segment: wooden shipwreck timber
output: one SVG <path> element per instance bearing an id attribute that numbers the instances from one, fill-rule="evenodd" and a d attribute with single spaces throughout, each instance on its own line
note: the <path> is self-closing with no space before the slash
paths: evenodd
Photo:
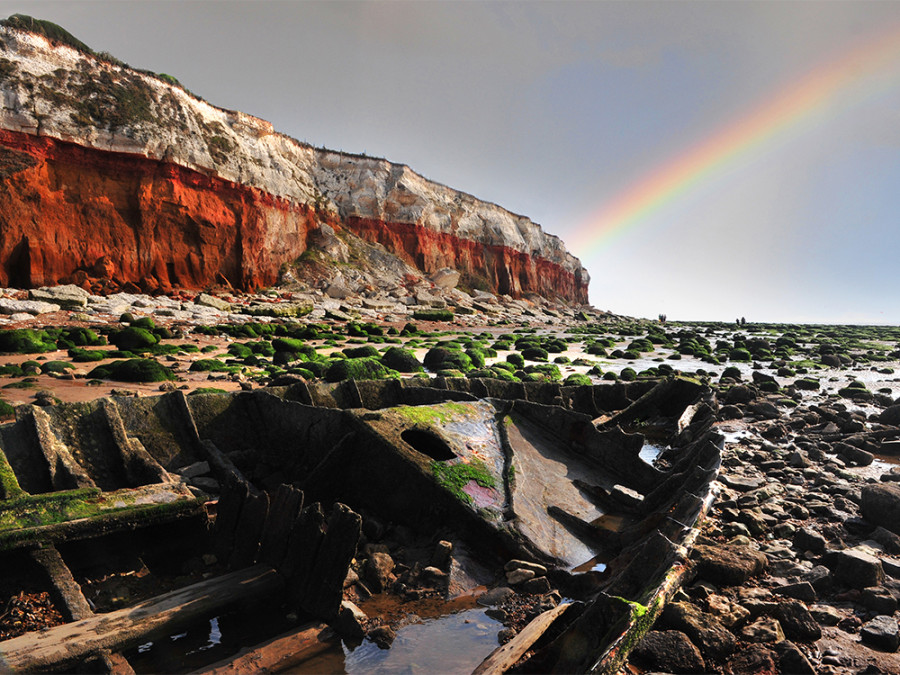
<path id="1" fill-rule="evenodd" d="M 347 600 L 392 592 L 400 602 L 431 596 L 442 602 L 510 584 L 513 594 L 540 596 L 546 610 L 481 661 L 475 672 L 615 672 L 684 578 L 697 523 L 710 505 L 722 442 L 711 430 L 716 402 L 707 387 L 684 378 L 578 387 L 437 378 L 428 380 L 304 383 L 236 394 L 169 394 L 144 398 L 121 397 L 47 407 L 21 406 L 15 421 L 0 428 L 0 568 L 8 594 L 45 591 L 62 618 L 53 625 L 0 640 L 0 670 L 133 672 L 129 661 L 140 645 L 187 635 L 191 624 L 239 610 L 237 621 L 252 625 L 241 648 L 227 657 L 181 665 L 207 672 L 274 672 L 297 667 L 343 640 L 349 646 L 390 632 L 376 614 L 367 617 Z M 409 550 L 428 549 L 422 560 L 392 561 L 386 530 L 401 532 Z M 289 616 L 288 625 L 258 617 Z M 659 453 L 652 463 L 645 458 L 652 445 Z"/>

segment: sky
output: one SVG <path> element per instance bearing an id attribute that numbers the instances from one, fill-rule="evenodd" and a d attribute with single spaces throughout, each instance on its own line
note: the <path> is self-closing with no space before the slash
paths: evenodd
<path id="1" fill-rule="evenodd" d="M 0 1 L 0 14 L 23 13 L 58 23 L 97 51 L 107 51 L 133 66 L 170 74 L 211 103 L 268 119 L 277 130 L 317 146 L 378 156 L 406 164 L 420 174 L 527 216 L 561 238 L 591 273 L 590 303 L 618 314 L 675 319 L 900 324 L 900 2 L 830 1 L 417 2 L 103 1 Z"/>

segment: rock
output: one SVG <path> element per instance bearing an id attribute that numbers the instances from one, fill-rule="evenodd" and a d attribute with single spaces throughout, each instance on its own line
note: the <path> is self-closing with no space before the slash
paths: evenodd
<path id="1" fill-rule="evenodd" d="M 764 617 L 759 618 L 754 622 L 742 628 L 739 633 L 740 637 L 748 642 L 763 643 L 776 643 L 784 640 L 785 636 L 779 621 L 773 617 Z"/>
<path id="2" fill-rule="evenodd" d="M 895 426 L 900 426 L 900 405 L 893 405 L 886 408 L 879 414 L 878 421 L 883 424 Z"/>
<path id="3" fill-rule="evenodd" d="M 758 489 L 766 484 L 766 480 L 763 476 L 755 477 L 750 477 L 732 474 L 722 474 L 719 479 L 722 483 L 731 488 L 743 492 L 747 492 Z"/>
<path id="4" fill-rule="evenodd" d="M 884 615 L 879 615 L 863 625 L 860 631 L 860 637 L 863 642 L 879 649 L 890 652 L 896 652 L 900 643 L 900 630 L 897 622 L 893 617 Z"/>
<path id="5" fill-rule="evenodd" d="M 197 304 L 209 307 L 225 312 L 232 312 L 232 305 L 226 301 L 214 296 L 204 293 L 200 293 L 194 301 Z"/>
<path id="6" fill-rule="evenodd" d="M 809 582 L 818 593 L 824 592 L 831 588 L 833 582 L 833 578 L 830 570 L 826 567 L 822 565 L 817 565 L 801 575 L 801 581 Z"/>
<path id="7" fill-rule="evenodd" d="M 344 600 L 341 604 L 338 616 L 333 625 L 336 631 L 343 637 L 353 640 L 361 641 L 365 634 L 365 626 L 368 620 L 367 615 L 352 602 Z"/>
<path id="8" fill-rule="evenodd" d="M 366 562 L 364 569 L 365 580 L 373 592 L 379 593 L 389 588 L 395 579 L 392 572 L 395 565 L 394 561 L 389 554 L 381 552 L 372 552 Z"/>
<path id="9" fill-rule="evenodd" d="M 803 528 L 794 533 L 793 544 L 802 551 L 811 551 L 815 553 L 819 553 L 825 550 L 827 540 L 819 533 L 807 528 Z"/>
<path id="10" fill-rule="evenodd" d="M 700 652 L 697 648 L 684 633 L 674 630 L 652 630 L 647 633 L 634 649 L 633 656 L 644 668 L 671 673 L 696 673 L 706 671 L 706 665 Z"/>
<path id="11" fill-rule="evenodd" d="M 60 305 L 34 300 L 17 300 L 6 298 L 0 298 L 0 314 L 14 315 L 25 314 L 29 317 L 42 314 L 56 312 L 60 310 Z"/>
<path id="12" fill-rule="evenodd" d="M 510 587 L 500 586 L 492 589 L 484 593 L 477 598 L 477 603 L 482 606 L 487 606 L 487 607 L 499 605 L 515 595 L 515 593 Z"/>
<path id="13" fill-rule="evenodd" d="M 750 578 L 765 571 L 767 564 L 767 560 L 764 554 L 745 548 L 731 548 L 715 545 L 696 545 L 690 555 L 696 562 L 698 575 L 715 583 L 720 583 L 728 585 L 741 585 Z"/>
<path id="14" fill-rule="evenodd" d="M 445 571 L 449 569 L 453 547 L 451 542 L 442 540 L 437 543 L 432 554 L 431 565 Z"/>
<path id="15" fill-rule="evenodd" d="M 723 596 L 715 594 L 712 594 L 707 597 L 707 605 L 710 613 L 718 619 L 725 627 L 730 628 L 745 621 L 750 615 L 749 610 L 739 604 L 734 602 Z"/>
<path id="16" fill-rule="evenodd" d="M 883 547 L 885 552 L 892 554 L 900 554 L 900 535 L 894 533 L 881 526 L 877 526 L 868 536 Z"/>
<path id="17" fill-rule="evenodd" d="M 189 483 L 206 493 L 212 495 L 219 494 L 221 488 L 219 481 L 211 477 L 197 476 L 190 479 Z"/>
<path id="18" fill-rule="evenodd" d="M 897 599 L 886 589 L 882 587 L 872 587 L 863 589 L 858 603 L 877 614 L 892 615 L 896 612 L 898 606 Z"/>
<path id="19" fill-rule="evenodd" d="M 368 634 L 368 638 L 374 642 L 380 649 L 389 649 L 396 637 L 395 632 L 388 626 L 384 625 L 372 629 Z"/>
<path id="20" fill-rule="evenodd" d="M 756 393 L 752 387 L 745 385 L 735 385 L 728 390 L 725 396 L 726 403 L 731 404 L 745 404 L 753 401 L 756 397 Z"/>
<path id="21" fill-rule="evenodd" d="M 662 615 L 664 625 L 684 633 L 696 644 L 700 647 L 701 652 L 717 659 L 726 657 L 734 652 L 738 644 L 736 638 L 722 624 L 709 614 L 704 613 L 694 605 L 688 602 L 676 602 L 667 604 Z"/>
<path id="22" fill-rule="evenodd" d="M 542 595 L 550 592 L 551 586 L 548 578 L 544 576 L 529 579 L 522 584 L 522 592 L 535 595 Z"/>
<path id="23" fill-rule="evenodd" d="M 829 626 L 834 626 L 838 624 L 843 617 L 839 610 L 830 605 L 822 605 L 816 604 L 809 607 L 810 614 L 819 624 Z"/>
<path id="24" fill-rule="evenodd" d="M 206 461 L 199 461 L 201 462 L 196 462 L 176 470 L 176 473 L 188 479 L 209 474 L 210 472 L 210 464 Z"/>
<path id="25" fill-rule="evenodd" d="M 535 577 L 535 571 L 524 569 L 514 569 L 506 572 L 506 579 L 508 584 L 512 586 L 518 585 Z"/>
<path id="26" fill-rule="evenodd" d="M 326 295 L 331 298 L 338 299 L 344 299 L 352 295 L 352 290 L 344 284 L 340 282 L 335 282 L 330 284 L 329 284 L 325 290 Z"/>
<path id="27" fill-rule="evenodd" d="M 806 606 L 799 602 L 786 602 L 778 604 L 774 614 L 788 638 L 805 642 L 818 640 L 821 636 L 821 628 L 809 611 Z"/>
<path id="28" fill-rule="evenodd" d="M 507 562 L 504 566 L 504 571 L 508 572 L 514 570 L 519 569 L 530 570 L 537 576 L 546 575 L 548 571 L 546 566 L 540 564 L 527 561 L 514 559 Z"/>
<path id="29" fill-rule="evenodd" d="M 29 299 L 46 302 L 51 304 L 55 304 L 67 309 L 80 309 L 87 306 L 90 294 L 82 288 L 73 284 L 50 287 L 44 287 L 29 290 Z"/>
<path id="30" fill-rule="evenodd" d="M 434 285 L 440 288 L 449 289 L 454 288 L 458 285 L 460 278 L 460 273 L 456 270 L 449 268 L 443 268 L 431 274 L 428 278 Z"/>
<path id="31" fill-rule="evenodd" d="M 816 591 L 808 581 L 801 581 L 801 582 L 785 585 L 774 589 L 774 592 L 783 596 L 793 598 L 807 602 L 814 602 L 818 597 Z"/>
<path id="32" fill-rule="evenodd" d="M 874 485 L 866 485 L 862 488 L 860 506 L 863 517 L 874 524 L 882 526 L 895 533 L 900 534 L 900 486 L 878 484 Z"/>
<path id="33" fill-rule="evenodd" d="M 871 586 L 880 586 L 884 580 L 884 573 L 880 561 L 874 556 L 854 548 L 830 553 L 826 557 L 825 563 L 831 570 L 835 580 L 853 588 L 861 589 Z"/>
<path id="34" fill-rule="evenodd" d="M 833 443 L 833 449 L 848 465 L 855 466 L 869 466 L 874 460 L 873 454 L 849 444 L 841 442 Z"/>
<path id="35" fill-rule="evenodd" d="M 758 645 L 750 645 L 731 658 L 726 665 L 725 672 L 737 675 L 776 673 L 776 653 L 769 648 Z"/>
<path id="36" fill-rule="evenodd" d="M 779 655 L 778 665 L 781 673 L 789 673 L 793 675 L 816 675 L 816 670 L 802 651 L 794 644 L 788 640 L 786 640 L 774 646 Z"/>

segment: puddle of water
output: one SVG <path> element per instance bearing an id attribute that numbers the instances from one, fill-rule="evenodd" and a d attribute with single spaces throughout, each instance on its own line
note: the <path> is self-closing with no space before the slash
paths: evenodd
<path id="1" fill-rule="evenodd" d="M 397 631 L 397 636 L 389 650 L 381 650 L 373 642 L 365 641 L 353 651 L 344 646 L 344 668 L 347 673 L 469 673 L 489 654 L 498 646 L 497 635 L 502 628 L 502 624 L 486 615 L 486 609 L 477 608 L 439 618 L 408 625 Z"/>
<path id="2" fill-rule="evenodd" d="M 571 573 L 580 574 L 591 572 L 604 573 L 608 567 L 609 557 L 605 555 L 598 555 L 582 564 L 571 569 Z"/>

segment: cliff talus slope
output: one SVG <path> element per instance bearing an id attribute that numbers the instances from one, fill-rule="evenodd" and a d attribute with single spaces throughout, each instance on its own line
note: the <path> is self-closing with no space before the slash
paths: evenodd
<path id="1" fill-rule="evenodd" d="M 105 61 L 31 33 L 0 26 L 0 285 L 32 286 L 101 278 L 111 287 L 131 282 L 147 290 L 229 284 L 244 290 L 275 283 L 282 263 L 293 261 L 307 249 L 311 233 L 324 223 L 377 242 L 426 273 L 445 267 L 456 267 L 469 285 L 516 296 L 533 292 L 577 303 L 587 303 L 588 274 L 560 241 L 526 218 L 424 178 L 407 167 L 384 160 L 314 148 L 277 133 L 269 123 L 245 114 L 216 108 L 160 78 Z"/>

